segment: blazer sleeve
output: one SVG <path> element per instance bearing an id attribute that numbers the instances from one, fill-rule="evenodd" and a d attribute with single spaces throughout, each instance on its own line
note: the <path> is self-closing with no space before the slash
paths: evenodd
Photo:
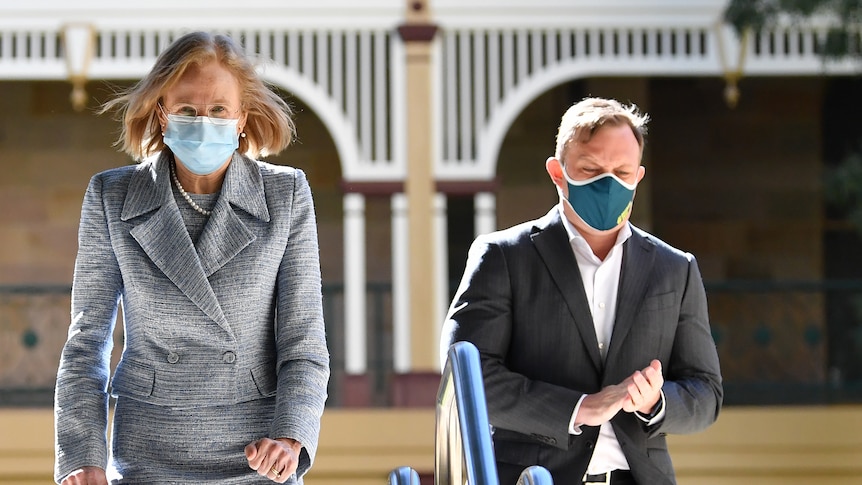
<path id="1" fill-rule="evenodd" d="M 59 483 L 66 475 L 83 466 L 96 466 L 104 469 L 107 465 L 107 436 L 108 384 L 113 333 L 122 286 L 122 279 L 117 260 L 113 252 L 102 192 L 102 179 L 97 174 L 91 180 L 84 196 L 78 238 L 78 250 L 74 271 L 71 301 L 71 321 L 66 342 L 61 355 L 55 390 L 55 463 L 54 478 Z"/>
<path id="2" fill-rule="evenodd" d="M 286 437 L 300 441 L 304 448 L 297 471 L 298 478 L 307 472 L 314 460 L 318 442 L 321 418 L 327 396 L 327 388 L 330 372 L 322 308 L 322 295 L 317 228 L 311 191 L 303 172 L 297 169 L 289 211 L 290 223 L 288 242 L 278 271 L 276 303 L 277 389 L 277 410 L 271 433 L 274 438 Z"/>
<path id="3" fill-rule="evenodd" d="M 649 428 L 650 437 L 660 433 L 692 433 L 702 431 L 716 421 L 723 401 L 723 389 L 717 350 L 710 331 L 706 295 L 698 265 L 693 255 L 687 253 L 688 264 L 684 290 L 669 365 L 665 372 L 665 383 L 663 387 L 666 408 L 664 418 Z"/>

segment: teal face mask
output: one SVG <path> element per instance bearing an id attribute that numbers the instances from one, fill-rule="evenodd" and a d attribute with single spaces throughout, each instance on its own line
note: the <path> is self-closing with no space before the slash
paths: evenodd
<path id="1" fill-rule="evenodd" d="M 197 175 L 206 175 L 212 173 L 222 166 L 232 155 L 239 145 L 239 137 L 237 131 L 238 119 L 215 119 L 201 116 L 195 117 L 176 115 L 167 115 L 168 122 L 164 135 L 164 142 L 185 167 Z"/>
<path id="2" fill-rule="evenodd" d="M 607 173 L 582 181 L 571 180 L 563 168 L 563 173 L 568 185 L 568 201 L 575 213 L 588 225 L 594 229 L 604 231 L 612 229 L 627 219 L 632 207 L 636 184 L 628 184 L 611 173 Z"/>

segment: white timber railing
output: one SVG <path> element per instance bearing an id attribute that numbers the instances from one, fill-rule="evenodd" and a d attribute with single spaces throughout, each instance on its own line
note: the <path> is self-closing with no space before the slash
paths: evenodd
<path id="1" fill-rule="evenodd" d="M 443 29 L 440 41 L 438 80 L 441 91 L 438 115 L 440 157 L 434 174 L 441 180 L 491 180 L 495 176 L 498 153 L 510 125 L 530 102 L 552 87 L 576 79 L 597 76 L 691 76 L 716 77 L 841 74 L 859 71 L 859 62 L 853 59 L 825 62 L 818 47 L 823 44 L 827 30 L 835 23 L 821 17 L 805 24 L 784 18 L 758 35 L 739 36 L 722 19 L 725 2 L 716 0 L 674 1 L 578 1 L 559 3 L 553 13 L 540 10 L 549 1 L 520 5 L 512 0 L 502 2 L 498 9 L 482 13 L 463 1 L 439 0 L 438 16 Z"/>
<path id="2" fill-rule="evenodd" d="M 489 181 L 495 177 L 497 156 L 510 124 L 532 100 L 555 85 L 589 76 L 724 76 L 738 71 L 744 76 L 809 75 L 856 72 L 860 66 L 852 60 L 825 63 L 818 52 L 830 23 L 827 18 L 804 23 L 784 19 L 766 31 L 750 36 L 744 44 L 721 18 L 726 0 L 544 0 L 524 1 L 436 0 L 430 1 L 432 20 L 438 27 L 434 92 L 436 110 L 435 175 L 438 180 Z M 0 79 L 65 79 L 70 75 L 64 56 L 63 29 L 71 23 L 87 23 L 95 29 L 96 47 L 87 75 L 91 79 L 136 79 L 145 74 L 160 51 L 181 33 L 197 28 L 230 33 L 261 61 L 261 70 L 265 78 L 303 100 L 320 117 L 334 137 L 345 181 L 401 182 L 406 178 L 404 46 L 395 29 L 404 21 L 405 1 L 389 0 L 354 2 L 343 0 L 319 0 L 312 6 L 289 5 L 273 0 L 251 0 L 240 9 L 228 1 L 184 2 L 182 8 L 164 0 L 147 7 L 126 7 L 104 0 L 82 0 L 72 4 L 58 0 L 33 0 L 25 4 L 6 2 L 0 6 Z"/>

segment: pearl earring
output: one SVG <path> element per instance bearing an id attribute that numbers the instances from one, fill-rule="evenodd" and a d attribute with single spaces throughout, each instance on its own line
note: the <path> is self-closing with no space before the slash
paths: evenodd
<path id="1" fill-rule="evenodd" d="M 240 136 L 243 138 L 246 138 L 246 136 L 245 132 L 241 132 Z"/>

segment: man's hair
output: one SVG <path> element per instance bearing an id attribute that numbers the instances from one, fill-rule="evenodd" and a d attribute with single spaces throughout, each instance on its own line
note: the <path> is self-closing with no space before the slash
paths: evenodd
<path id="1" fill-rule="evenodd" d="M 566 151 L 572 143 L 588 143 L 599 128 L 606 125 L 613 126 L 624 124 L 628 125 L 636 138 L 642 154 L 643 152 L 646 130 L 646 125 L 649 120 L 648 115 L 639 113 L 636 105 L 624 106 L 616 100 L 592 97 L 586 98 L 570 107 L 562 117 L 556 139 L 556 146 L 555 157 L 563 163 Z"/>
<path id="2" fill-rule="evenodd" d="M 177 82 L 191 65 L 200 66 L 215 60 L 234 75 L 240 88 L 241 111 L 248 115 L 243 130 L 246 136 L 239 139 L 239 151 L 255 158 L 260 155 L 276 154 L 288 146 L 295 136 L 292 108 L 260 79 L 253 64 L 238 44 L 228 35 L 193 32 L 184 35 L 173 42 L 158 58 L 149 74 L 134 86 L 102 106 L 101 113 L 117 108 L 123 128 L 116 144 L 138 161 L 166 148 L 162 136 L 157 110 L 165 91 Z"/>

